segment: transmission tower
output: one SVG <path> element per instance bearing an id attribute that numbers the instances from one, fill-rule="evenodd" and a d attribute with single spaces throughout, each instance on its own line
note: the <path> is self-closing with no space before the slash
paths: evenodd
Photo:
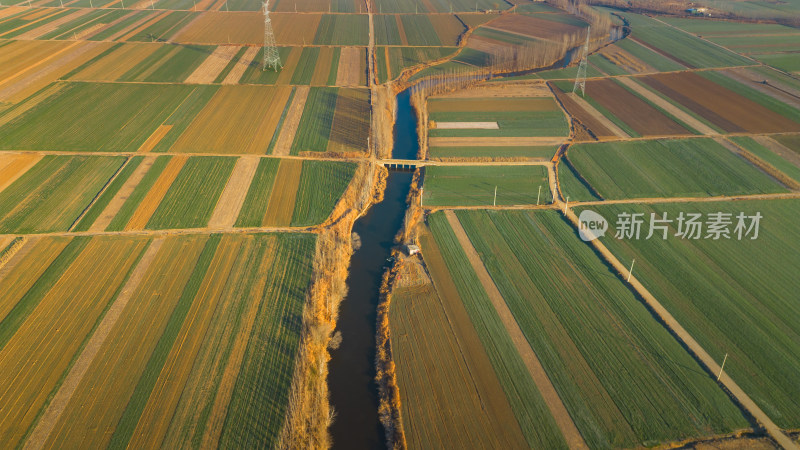
<path id="1" fill-rule="evenodd" d="M 578 69 L 575 81 L 573 88 L 573 95 L 577 90 L 580 86 L 582 96 L 585 96 L 585 90 L 588 59 L 589 48 L 590 26 L 587 30 L 586 42 L 584 47 L 582 57 Z"/>
<path id="2" fill-rule="evenodd" d="M 282 66 L 269 15 L 269 0 L 267 0 L 263 3 L 264 25 L 264 41 L 263 54 L 264 58 L 262 71 L 266 71 L 268 67 L 269 67 L 276 71 Z"/>

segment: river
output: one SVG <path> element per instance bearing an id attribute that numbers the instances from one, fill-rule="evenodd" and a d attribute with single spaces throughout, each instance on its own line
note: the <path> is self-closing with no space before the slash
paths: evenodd
<path id="1" fill-rule="evenodd" d="M 349 290 L 340 307 L 337 328 L 342 334 L 342 343 L 338 349 L 331 351 L 328 380 L 331 399 L 336 415 L 331 431 L 334 449 L 382 449 L 386 448 L 384 430 L 378 419 L 378 393 L 375 381 L 376 321 L 380 287 L 383 275 L 390 264 L 389 259 L 395 236 L 401 227 L 407 205 L 406 201 L 413 175 L 411 172 L 391 171 L 389 175 L 383 201 L 372 206 L 369 211 L 354 224 L 353 230 L 360 237 L 361 247 L 353 253 L 347 283 Z M 395 124 L 393 158 L 415 159 L 419 148 L 417 137 L 417 121 L 410 104 L 410 96 L 407 90 L 398 95 L 397 119 Z"/>

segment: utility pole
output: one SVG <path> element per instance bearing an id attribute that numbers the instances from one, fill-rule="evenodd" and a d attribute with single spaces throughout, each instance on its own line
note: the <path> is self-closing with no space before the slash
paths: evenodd
<path id="1" fill-rule="evenodd" d="M 717 378 L 717 381 L 719 381 L 723 372 L 724 366 L 726 362 L 728 354 L 729 353 L 726 353 Z"/>
<path id="2" fill-rule="evenodd" d="M 539 205 L 540 201 L 541 189 L 541 185 L 539 185 L 537 199 L 537 206 Z"/>
<path id="3" fill-rule="evenodd" d="M 631 279 L 632 272 L 635 262 L 635 258 L 634 258 L 631 265 L 627 279 L 627 282 L 630 282 L 630 277 Z"/>
<path id="4" fill-rule="evenodd" d="M 563 212 L 566 216 L 568 205 L 569 199 L 569 195 L 568 197 L 567 195 L 565 205 L 563 211 Z"/>
<path id="5" fill-rule="evenodd" d="M 495 186 L 494 197 L 493 206 L 497 207 L 496 206 L 497 189 L 497 186 Z"/>

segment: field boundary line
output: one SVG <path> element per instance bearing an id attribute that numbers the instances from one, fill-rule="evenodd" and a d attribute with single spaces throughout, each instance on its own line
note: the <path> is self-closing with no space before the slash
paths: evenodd
<path id="1" fill-rule="evenodd" d="M 225 187 L 208 222 L 208 227 L 213 229 L 220 228 L 232 228 L 234 225 L 243 205 L 245 198 L 259 165 L 259 158 L 250 156 L 243 156 L 238 159 L 229 177 Z"/>
<path id="2" fill-rule="evenodd" d="M 49 437 L 89 368 L 130 300 L 165 240 L 165 238 L 157 238 L 150 243 L 122 289 L 82 351 L 78 357 L 44 413 L 39 420 L 25 444 L 23 449 L 40 449 L 44 447 Z"/>
<path id="3" fill-rule="evenodd" d="M 749 414 L 756 420 L 777 443 L 781 447 L 785 449 L 795 449 L 799 448 L 758 406 L 721 368 L 717 363 L 693 337 L 647 289 L 616 257 L 603 243 L 597 239 L 589 241 L 605 261 L 611 265 L 620 277 L 624 277 L 628 279 L 627 283 L 635 290 L 653 314 L 657 316 L 678 341 L 682 343 L 708 371 L 711 374 L 721 374 L 718 382 L 726 388 L 730 396 Z M 565 215 L 575 229 L 579 228 L 579 219 L 570 208 L 565 210 Z"/>
<path id="4" fill-rule="evenodd" d="M 561 431 L 570 449 L 583 448 L 589 448 L 586 444 L 535 353 L 483 263 L 458 219 L 453 211 L 447 210 L 445 215 L 458 240 L 466 254 L 485 291 L 506 329 L 545 402 L 556 423 Z"/>

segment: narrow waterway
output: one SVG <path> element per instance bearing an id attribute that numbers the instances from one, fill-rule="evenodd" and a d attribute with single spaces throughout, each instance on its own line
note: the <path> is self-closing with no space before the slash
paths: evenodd
<path id="1" fill-rule="evenodd" d="M 332 351 L 328 377 L 330 400 L 337 415 L 331 429 L 334 449 L 386 449 L 385 434 L 378 418 L 378 393 L 375 381 L 375 351 L 376 313 L 382 276 L 390 264 L 389 259 L 395 236 L 401 227 L 407 205 L 406 200 L 412 179 L 412 172 L 391 171 L 389 176 L 383 201 L 371 207 L 367 214 L 355 223 L 353 231 L 359 235 L 362 247 L 353 254 L 347 283 L 350 290 L 341 305 L 337 326 L 343 338 L 340 348 Z M 410 88 L 397 95 L 397 108 L 392 158 L 410 160 L 417 159 L 419 148 L 416 117 L 410 102 Z M 523 75 L 566 66 L 572 59 L 577 49 L 571 49 L 563 59 L 549 67 L 511 73 L 503 76 Z"/>
<path id="2" fill-rule="evenodd" d="M 371 207 L 367 214 L 356 222 L 353 230 L 360 238 L 361 246 L 353 255 L 347 282 L 349 291 L 340 308 L 337 328 L 342 334 L 342 343 L 338 349 L 332 351 L 328 378 L 331 403 L 337 413 L 331 431 L 334 449 L 382 449 L 386 448 L 384 431 L 378 419 L 378 395 L 375 380 L 375 355 L 376 311 L 383 274 L 390 264 L 389 259 L 395 236 L 401 227 L 406 208 L 406 201 L 413 173 L 392 171 L 389 175 L 383 201 Z M 409 92 L 398 94 L 398 119 L 395 125 L 395 143 L 393 154 L 394 158 L 415 159 L 418 148 L 416 120 L 410 105 Z"/>

